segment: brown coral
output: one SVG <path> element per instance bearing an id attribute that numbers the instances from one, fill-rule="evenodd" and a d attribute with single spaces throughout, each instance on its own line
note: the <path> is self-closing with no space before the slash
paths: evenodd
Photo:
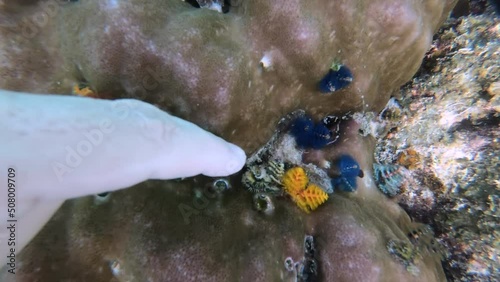
<path id="1" fill-rule="evenodd" d="M 113 97 L 137 97 L 154 103 L 176 115 L 194 122 L 250 150 L 257 148 L 270 136 L 274 121 L 300 104 L 318 114 L 356 110 L 380 110 L 397 87 L 409 79 L 417 69 L 436 29 L 446 16 L 454 1 L 388 1 L 384 0 L 372 1 L 243 1 L 226 14 L 195 8 L 179 0 L 161 1 L 79 1 L 53 7 L 40 1 L 38 6 L 31 6 L 15 9 L 16 3 L 6 2 L 3 11 L 22 11 L 8 16 L 9 24 L 2 27 L 2 78 L 0 87 L 15 90 L 42 92 L 69 93 L 71 89 L 66 86 L 68 80 L 73 82 L 88 81 L 89 85 L 99 93 L 114 93 Z M 350 87 L 332 95 L 321 95 L 317 89 L 317 83 L 328 70 L 333 60 L 340 61 L 351 68 L 355 79 Z M 258 64 L 264 56 L 268 58 L 270 66 L 263 68 Z M 36 19 L 44 15 L 48 20 L 37 25 Z M 16 49 L 6 42 L 18 43 Z M 267 137 L 256 138 L 256 132 Z"/>

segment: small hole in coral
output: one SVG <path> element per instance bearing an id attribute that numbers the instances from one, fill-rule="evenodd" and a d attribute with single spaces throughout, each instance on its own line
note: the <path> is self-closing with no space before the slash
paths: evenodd
<path id="1" fill-rule="evenodd" d="M 95 195 L 94 198 L 94 203 L 98 205 L 107 202 L 109 200 L 111 192 L 104 192 L 104 193 L 100 193 Z"/>
<path id="2" fill-rule="evenodd" d="M 229 181 L 223 178 L 215 180 L 212 184 L 212 188 L 215 192 L 220 193 L 221 193 L 231 188 Z"/>
<path id="3" fill-rule="evenodd" d="M 254 203 L 254 207 L 256 210 L 265 214 L 272 214 L 275 208 L 270 196 L 262 193 L 258 193 L 256 194 L 255 194 L 253 199 Z"/>
<path id="4" fill-rule="evenodd" d="M 287 257 L 284 262 L 286 270 L 290 272 L 294 270 L 294 262 L 292 258 L 291 257 Z"/>
<path id="5" fill-rule="evenodd" d="M 224 3 L 222 7 L 222 11 L 224 14 L 229 12 L 231 4 L 231 0 L 224 0 Z"/>

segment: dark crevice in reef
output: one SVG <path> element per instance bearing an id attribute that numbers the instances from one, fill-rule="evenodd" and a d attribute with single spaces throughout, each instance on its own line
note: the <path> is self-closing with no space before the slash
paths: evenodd
<path id="1" fill-rule="evenodd" d="M 451 17 L 457 18 L 459 17 L 471 15 L 476 15 L 483 14 L 487 8 L 488 4 L 488 0 L 459 0 L 456 5 L 454 9 L 452 10 Z M 494 3 L 499 1 L 490 1 L 492 5 L 496 5 Z"/>
<path id="2" fill-rule="evenodd" d="M 453 38 L 449 38 L 448 40 L 444 40 L 443 34 L 448 33 L 455 33 L 457 26 L 461 24 L 462 20 L 461 18 L 449 18 L 438 31 L 433 37 L 433 44 L 430 48 L 425 55 L 420 67 L 416 73 L 412 78 L 417 78 L 424 79 L 428 76 L 432 75 L 435 69 L 441 64 L 451 58 L 451 54 L 457 50 L 456 46 L 452 44 Z M 412 80 L 403 86 L 411 85 Z"/>
<path id="3" fill-rule="evenodd" d="M 461 266 L 467 263 L 468 260 L 472 258 L 473 253 L 463 249 L 461 242 L 454 237 L 447 235 L 451 232 L 448 230 L 449 226 L 445 226 L 439 223 L 445 220 L 443 217 L 447 217 L 448 215 L 438 212 L 438 209 L 434 209 L 429 215 L 433 222 L 431 225 L 435 233 L 436 238 L 442 238 L 439 240 L 446 250 L 445 259 L 443 259 L 441 263 L 448 281 L 458 281 L 453 279 L 457 277 L 467 277 L 467 270 Z M 451 210 L 455 204 L 455 202 L 449 199 L 443 199 L 436 204 L 447 210 Z M 460 226 L 455 226 L 456 231 L 460 233 L 460 229 L 466 228 L 466 229 L 471 227 L 472 223 L 468 222 L 464 222 L 464 224 Z"/>
<path id="4" fill-rule="evenodd" d="M 486 117 L 478 119 L 473 120 L 469 119 L 465 119 L 461 121 L 451 128 L 451 131 L 484 131 L 486 128 L 486 131 L 500 127 L 500 116 L 495 115 L 494 113 L 489 113 Z"/>

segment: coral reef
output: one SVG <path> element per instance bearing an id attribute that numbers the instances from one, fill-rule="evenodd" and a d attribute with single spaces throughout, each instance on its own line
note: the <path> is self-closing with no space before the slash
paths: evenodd
<path id="1" fill-rule="evenodd" d="M 484 14 L 469 16 L 458 19 L 450 19 L 437 35 L 418 75 L 409 84 L 402 88 L 400 102 L 403 108 L 397 120 L 371 117 L 373 122 L 366 122 L 366 131 L 379 132 L 376 154 L 377 161 L 385 165 L 400 164 L 409 170 L 401 184 L 402 190 L 395 200 L 404 206 L 412 217 L 432 225 L 436 231 L 438 238 L 449 250 L 444 265 L 449 281 L 498 281 L 500 265 L 499 257 L 500 241 L 499 183 L 500 175 L 499 135 L 500 115 L 500 21 L 490 9 Z"/>
<path id="2" fill-rule="evenodd" d="M 360 126 L 351 120 L 323 124 L 340 128 L 338 141 L 320 150 L 297 149 L 295 139 L 279 127 L 275 135 L 276 124 L 288 113 L 303 107 L 314 120 L 357 111 L 380 111 L 399 87 L 413 76 L 432 40 L 432 36 L 447 16 L 456 0 L 397 0 L 231 1 L 215 9 L 198 9 L 183 0 L 61 1 L 0 1 L 0 88 L 41 93 L 68 94 L 75 85 L 85 84 L 104 98 L 138 98 L 211 131 L 257 156 L 268 149 L 275 156 L 302 167 L 309 173 L 309 181 L 332 193 L 330 163 L 347 154 L 354 158 L 365 173 L 364 178 L 354 178 L 358 189 L 352 193 L 335 192 L 324 204 L 307 215 L 290 202 L 274 195 L 279 189 L 279 177 L 287 168 L 277 162 L 269 166 L 268 160 L 248 159 L 255 162 L 247 174 L 248 184 L 259 183 L 254 194 L 243 189 L 239 175 L 227 179 L 228 185 L 206 177 L 169 181 L 148 181 L 127 190 L 68 201 L 21 255 L 16 281 L 59 281 L 77 278 L 87 281 L 264 281 L 291 280 L 350 281 L 444 281 L 444 275 L 437 254 L 423 251 L 411 255 L 411 268 L 397 260 L 387 247 L 391 240 L 405 246 L 415 245 L 409 236 L 416 225 L 398 205 L 379 192 L 372 177 L 373 139 L 358 135 Z M 353 78 L 349 85 L 330 94 L 322 94 L 317 85 L 334 62 L 348 66 Z M 2 281 L 11 278 L 3 271 Z"/>

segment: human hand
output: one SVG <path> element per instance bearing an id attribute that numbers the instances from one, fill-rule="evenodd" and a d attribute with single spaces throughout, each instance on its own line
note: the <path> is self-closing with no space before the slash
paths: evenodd
<path id="1" fill-rule="evenodd" d="M 243 167 L 246 157 L 242 149 L 210 133 L 191 123 L 175 117 L 147 103 L 138 100 L 126 99 L 111 101 L 72 96 L 48 95 L 37 95 L 0 90 L 0 180 L 3 185 L 8 182 L 8 167 L 15 170 L 16 203 L 18 207 L 15 216 L 23 231 L 17 237 L 16 247 L 18 251 L 32 238 L 62 203 L 65 199 L 122 189 L 149 179 L 172 179 L 202 174 L 215 177 L 233 174 Z M 0 210 L 4 211 L 0 218 L 7 220 L 7 189 L 0 193 Z M 3 227 L 0 232 L 0 249 L 6 247 L 7 230 Z"/>

